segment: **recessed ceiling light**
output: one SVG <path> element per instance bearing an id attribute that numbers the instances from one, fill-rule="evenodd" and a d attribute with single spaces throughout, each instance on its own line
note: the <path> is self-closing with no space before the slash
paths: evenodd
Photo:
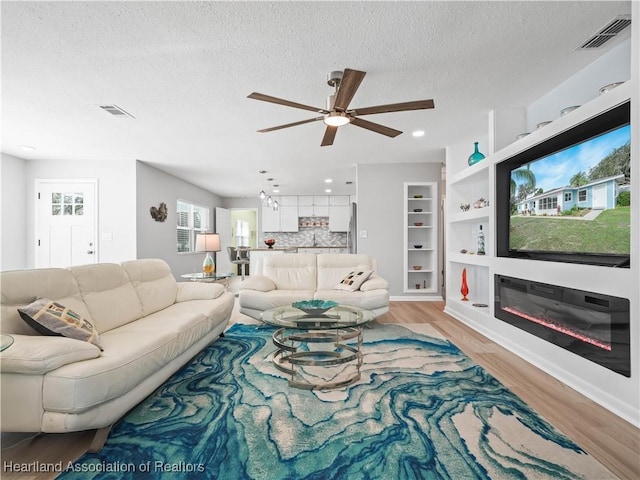
<path id="1" fill-rule="evenodd" d="M 325 183 L 332 183 L 333 180 L 331 178 L 327 178 L 326 180 L 325 178 Z"/>
<path id="2" fill-rule="evenodd" d="M 32 151 L 36 150 L 36 147 L 28 145 L 20 145 L 19 148 L 24 151 Z"/>
<path id="3" fill-rule="evenodd" d="M 330 189 L 325 189 L 325 193 L 330 193 L 333 191 Z"/>
<path id="4" fill-rule="evenodd" d="M 278 193 L 281 191 L 278 189 L 274 189 L 273 191 L 274 193 Z"/>
<path id="5" fill-rule="evenodd" d="M 416 130 L 418 131 L 414 131 L 412 134 L 413 137 L 421 137 L 425 135 L 425 131 L 421 130 Z"/>

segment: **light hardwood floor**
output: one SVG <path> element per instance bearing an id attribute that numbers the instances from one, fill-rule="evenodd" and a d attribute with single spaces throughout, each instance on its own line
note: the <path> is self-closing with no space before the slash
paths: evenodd
<path id="1" fill-rule="evenodd" d="M 431 325 L 525 401 L 570 438 L 622 479 L 627 480 L 640 480 L 640 430 L 501 347 L 443 312 L 444 302 L 392 302 L 390 312 L 378 318 L 376 322 L 404 324 L 426 323 Z M 64 465 L 86 451 L 92 440 L 93 431 L 58 435 L 39 435 L 32 438 L 16 434 L 2 434 L 2 463 L 7 462 L 27 463 L 37 461 L 42 463 L 63 461 Z M 10 474 L 2 469 L 0 473 L 1 478 L 38 479 L 55 478 L 55 474 L 28 475 L 23 474 Z"/>

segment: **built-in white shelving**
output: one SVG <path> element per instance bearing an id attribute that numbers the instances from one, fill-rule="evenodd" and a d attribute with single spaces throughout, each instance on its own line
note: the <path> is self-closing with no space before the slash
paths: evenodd
<path id="1" fill-rule="evenodd" d="M 405 182 L 404 187 L 404 276 L 404 293 L 430 294 L 437 293 L 439 272 L 438 267 L 437 238 L 438 199 L 437 182 L 421 182 L 417 183 Z"/>

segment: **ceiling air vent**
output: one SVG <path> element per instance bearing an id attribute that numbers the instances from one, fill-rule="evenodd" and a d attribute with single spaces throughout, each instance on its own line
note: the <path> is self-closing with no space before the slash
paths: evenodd
<path id="1" fill-rule="evenodd" d="M 121 108 L 116 105 L 99 105 L 100 108 L 107 112 L 116 117 L 127 118 L 135 118 L 130 114 L 125 111 Z"/>
<path id="2" fill-rule="evenodd" d="M 631 24 L 631 19 L 630 15 L 624 15 L 620 16 L 617 16 L 599 31 L 593 35 L 578 48 L 580 49 L 591 49 L 598 48 L 617 35 Z"/>

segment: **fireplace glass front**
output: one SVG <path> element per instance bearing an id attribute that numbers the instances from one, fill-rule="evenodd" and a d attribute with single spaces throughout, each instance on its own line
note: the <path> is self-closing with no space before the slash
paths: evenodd
<path id="1" fill-rule="evenodd" d="M 504 276 L 495 275 L 495 314 L 497 318 L 627 377 L 631 375 L 630 368 L 630 305 L 627 299 Z"/>

